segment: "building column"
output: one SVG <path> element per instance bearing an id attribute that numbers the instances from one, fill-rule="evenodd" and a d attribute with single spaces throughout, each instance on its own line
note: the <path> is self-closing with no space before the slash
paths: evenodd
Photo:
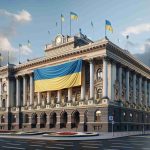
<path id="1" fill-rule="evenodd" d="M 112 72 L 113 76 L 112 81 L 112 90 L 113 88 L 112 93 L 112 100 L 116 99 L 115 98 L 115 90 L 114 86 L 116 81 L 116 73 L 117 75 L 116 70 L 117 72 L 116 67 L 116 63 L 114 62 L 112 62 L 112 68 L 113 66 Z"/>
<path id="2" fill-rule="evenodd" d="M 19 77 L 16 77 L 16 107 L 19 107 L 20 105 L 20 82 Z"/>
<path id="3" fill-rule="evenodd" d="M 41 92 L 37 92 L 38 103 L 37 101 L 38 105 L 42 104 L 41 103 Z"/>
<path id="4" fill-rule="evenodd" d="M 57 103 L 60 103 L 61 101 L 61 90 L 58 90 L 57 93 Z"/>
<path id="5" fill-rule="evenodd" d="M 122 100 L 122 67 L 120 65 L 119 70 L 119 99 Z"/>
<path id="6" fill-rule="evenodd" d="M 9 99 L 10 105 L 11 107 L 15 107 L 16 105 L 16 101 L 14 93 L 15 93 L 15 87 L 14 89 L 15 85 L 15 80 L 11 79 L 9 82 L 10 89 L 11 89 L 9 93 L 10 94 L 9 98 L 10 96 L 10 101 Z"/>
<path id="7" fill-rule="evenodd" d="M 0 79 L 0 109 L 2 106 L 2 97 L 1 99 L 2 95 L 2 79 Z"/>
<path id="8" fill-rule="evenodd" d="M 90 99 L 93 99 L 94 97 L 94 65 L 93 60 L 90 60 Z"/>
<path id="9" fill-rule="evenodd" d="M 68 102 L 71 102 L 72 100 L 72 88 L 68 88 Z"/>
<path id="10" fill-rule="evenodd" d="M 34 87 L 33 74 L 31 72 L 30 77 L 30 105 L 33 105 L 34 95 Z"/>
<path id="11" fill-rule="evenodd" d="M 129 101 L 129 79 L 130 73 L 128 69 L 126 71 L 126 101 Z"/>
<path id="12" fill-rule="evenodd" d="M 139 77 L 139 104 L 142 104 L 142 77 Z"/>
<path id="13" fill-rule="evenodd" d="M 108 64 L 106 59 L 104 57 L 103 62 L 103 98 L 108 98 Z"/>
<path id="14" fill-rule="evenodd" d="M 84 100 L 85 98 L 85 83 L 86 85 L 85 80 L 85 65 L 83 63 L 82 72 L 82 76 L 81 89 L 81 100 Z"/>
<path id="15" fill-rule="evenodd" d="M 48 105 L 51 101 L 51 91 L 47 91 L 47 103 Z"/>
<path id="16" fill-rule="evenodd" d="M 23 77 L 23 106 L 26 106 L 27 102 L 26 104 L 27 98 L 27 79 L 25 74 Z"/>
<path id="17" fill-rule="evenodd" d="M 9 108 L 11 104 L 10 99 L 10 80 L 7 76 L 7 96 L 6 107 Z"/>
<path id="18" fill-rule="evenodd" d="M 136 74 L 134 72 L 133 79 L 133 102 L 136 103 Z"/>
<path id="19" fill-rule="evenodd" d="M 108 94 L 109 100 L 110 98 L 113 102 L 115 98 L 115 95 L 114 92 L 115 94 L 114 87 L 116 79 L 116 64 L 114 62 L 110 62 L 108 65 Z"/>
<path id="20" fill-rule="evenodd" d="M 149 97 L 148 106 L 150 106 L 150 81 L 148 86 L 149 88 L 148 92 L 149 90 Z"/>
<path id="21" fill-rule="evenodd" d="M 147 79 L 145 79 L 144 84 L 144 103 L 147 107 Z"/>

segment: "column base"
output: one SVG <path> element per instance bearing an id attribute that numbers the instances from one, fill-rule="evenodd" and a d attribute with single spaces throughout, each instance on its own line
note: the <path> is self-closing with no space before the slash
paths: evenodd
<path id="1" fill-rule="evenodd" d="M 49 109 L 50 107 L 50 105 L 46 105 L 46 109 Z"/>
<path id="2" fill-rule="evenodd" d="M 20 111 L 20 107 L 17 106 L 16 109 L 17 113 L 18 112 Z"/>
<path id="3" fill-rule="evenodd" d="M 79 106 L 83 106 L 84 105 L 84 101 L 79 101 Z"/>
<path id="4" fill-rule="evenodd" d="M 67 105 L 67 107 L 71 107 L 71 102 L 68 102 Z"/>
<path id="5" fill-rule="evenodd" d="M 60 106 L 60 104 L 56 104 L 56 108 L 59 108 Z"/>
<path id="6" fill-rule="evenodd" d="M 93 105 L 94 104 L 94 100 L 90 99 L 89 101 L 88 99 L 88 105 Z"/>
<path id="7" fill-rule="evenodd" d="M 102 100 L 102 104 L 109 104 L 109 98 L 107 97 L 103 97 Z"/>
<path id="8" fill-rule="evenodd" d="M 41 104 L 38 104 L 37 106 L 37 110 L 39 110 L 41 108 Z"/>

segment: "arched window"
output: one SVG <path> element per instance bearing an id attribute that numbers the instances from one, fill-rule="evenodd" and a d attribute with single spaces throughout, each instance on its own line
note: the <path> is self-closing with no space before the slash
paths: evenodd
<path id="1" fill-rule="evenodd" d="M 16 115 L 12 114 L 12 123 L 16 123 Z"/>
<path id="2" fill-rule="evenodd" d="M 78 128 L 80 121 L 80 113 L 76 110 L 72 112 L 71 117 L 71 128 Z"/>
<path id="3" fill-rule="evenodd" d="M 97 99 L 103 98 L 102 97 L 102 89 L 100 88 L 101 89 L 97 89 Z"/>
<path id="4" fill-rule="evenodd" d="M 57 119 L 57 114 L 54 112 L 53 111 L 50 115 L 50 128 L 52 128 L 56 127 Z"/>
<path id="5" fill-rule="evenodd" d="M 2 101 L 2 108 L 5 108 L 6 107 L 6 103 L 4 98 Z"/>
<path id="6" fill-rule="evenodd" d="M 40 128 L 45 128 L 46 127 L 47 117 L 46 113 L 45 112 L 41 114 L 40 117 Z"/>
<path id="7" fill-rule="evenodd" d="M 1 123 L 5 123 L 5 116 L 3 114 L 1 117 Z"/>
<path id="8" fill-rule="evenodd" d="M 99 110 L 98 109 L 95 113 L 95 122 L 100 122 L 101 120 L 101 111 Z"/>
<path id="9" fill-rule="evenodd" d="M 68 119 L 68 116 L 66 111 L 63 111 L 60 115 L 60 128 L 66 128 L 67 123 Z"/>
<path id="10" fill-rule="evenodd" d="M 102 76 L 103 74 L 102 73 L 102 69 L 100 67 L 97 71 L 97 80 L 102 80 Z"/>
<path id="11" fill-rule="evenodd" d="M 4 92 L 8 91 L 7 90 L 6 84 L 5 82 L 2 86 L 3 93 Z"/>
<path id="12" fill-rule="evenodd" d="M 33 113 L 31 117 L 31 128 L 36 128 L 37 122 L 37 114 L 35 113 Z"/>
<path id="13" fill-rule="evenodd" d="M 29 115 L 27 114 L 25 114 L 24 119 L 24 123 L 29 123 Z"/>

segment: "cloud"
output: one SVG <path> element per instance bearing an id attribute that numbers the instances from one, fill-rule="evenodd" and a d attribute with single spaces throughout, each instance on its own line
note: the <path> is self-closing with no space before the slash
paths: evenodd
<path id="1" fill-rule="evenodd" d="M 131 26 L 126 28 L 125 31 L 122 32 L 123 37 L 124 36 L 133 34 L 136 35 L 140 34 L 144 32 L 149 32 L 150 30 L 150 23 L 142 23 L 144 24 L 134 25 L 136 26 Z"/>
<path id="2" fill-rule="evenodd" d="M 19 22 L 28 22 L 32 20 L 31 14 L 27 11 L 25 10 L 20 11 L 18 14 L 12 13 L 6 10 L 0 9 L 0 16 L 7 16 L 14 20 L 14 21 Z"/>
<path id="3" fill-rule="evenodd" d="M 16 52 L 12 51 L 11 51 L 8 53 L 8 51 L 1 51 L 2 60 L 1 61 L 1 65 L 6 65 L 8 62 L 8 55 L 9 53 L 9 63 L 13 63 L 14 64 L 18 63 L 18 56 Z"/>
<path id="4" fill-rule="evenodd" d="M 138 45 L 130 41 L 127 41 L 126 44 L 127 46 L 132 47 L 136 47 Z"/>
<path id="5" fill-rule="evenodd" d="M 20 49 L 21 54 L 24 55 L 28 55 L 32 53 L 32 52 L 31 48 L 27 45 L 22 45 L 22 47 Z"/>
<path id="6" fill-rule="evenodd" d="M 8 50 L 10 53 L 10 62 L 12 63 L 16 63 L 18 60 L 18 55 L 17 55 L 19 50 L 17 46 L 17 48 L 11 43 L 10 38 L 14 38 L 14 37 L 17 33 L 17 29 L 18 25 L 23 23 L 30 22 L 32 20 L 32 16 L 31 15 L 28 11 L 24 10 L 23 10 L 18 13 L 12 13 L 6 10 L 2 9 L 0 9 L 0 16 L 7 18 L 6 17 L 11 21 L 5 21 L 3 27 L 1 24 L 0 29 L 0 52 L 2 55 L 3 59 L 2 63 L 3 65 L 7 63 L 8 61 Z M 30 55 L 29 54 L 33 51 L 26 45 L 22 45 L 21 51 L 21 55 L 24 56 Z M 22 58 L 24 58 L 23 56 Z M 18 42 L 19 44 L 19 41 Z"/>
<path id="7" fill-rule="evenodd" d="M 0 37 L 0 49 L 4 51 L 5 50 L 6 51 L 11 50 L 11 51 L 16 49 L 14 48 L 13 47 L 7 37 L 1 36 Z"/>
<path id="8" fill-rule="evenodd" d="M 140 46 L 140 50 L 144 53 L 138 53 L 134 55 L 143 62 L 150 67 L 150 39 L 147 39 L 144 43 L 144 44 Z"/>

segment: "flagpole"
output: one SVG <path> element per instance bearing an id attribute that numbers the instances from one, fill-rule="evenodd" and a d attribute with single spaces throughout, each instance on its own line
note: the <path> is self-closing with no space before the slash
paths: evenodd
<path id="1" fill-rule="evenodd" d="M 2 56 L 0 52 L 0 68 L 1 66 L 2 60 L 1 62 Z"/>
<path id="2" fill-rule="evenodd" d="M 19 62 L 18 62 L 20 65 L 20 44 L 19 47 Z"/>
<path id="3" fill-rule="evenodd" d="M 8 51 L 8 66 L 9 64 L 9 49 Z"/>
<path id="4" fill-rule="evenodd" d="M 61 16 L 61 36 L 62 34 L 62 14 Z"/>
<path id="5" fill-rule="evenodd" d="M 71 12 L 70 14 L 70 37 L 71 35 Z"/>
<path id="6" fill-rule="evenodd" d="M 105 22 L 105 27 L 104 25 L 105 29 L 105 39 L 107 37 L 106 34 L 106 20 Z"/>

